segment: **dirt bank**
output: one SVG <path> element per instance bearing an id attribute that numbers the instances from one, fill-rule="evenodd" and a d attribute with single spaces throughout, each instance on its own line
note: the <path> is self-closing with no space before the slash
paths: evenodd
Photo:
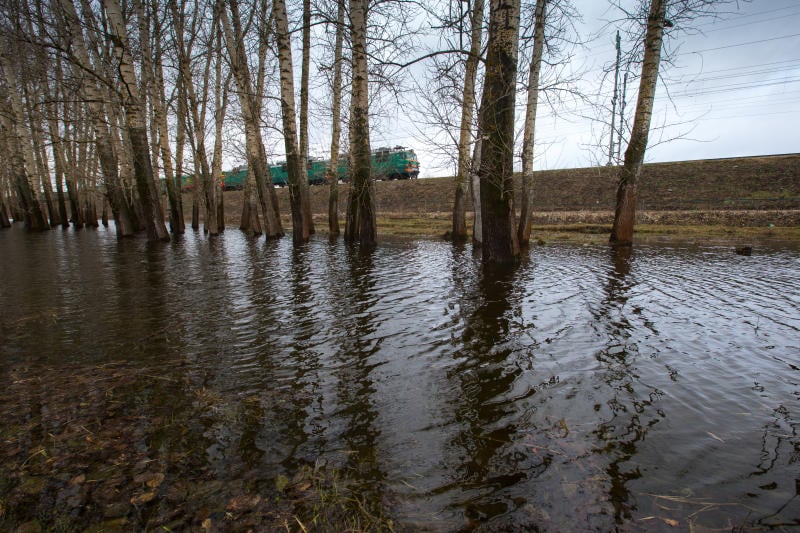
<path id="1" fill-rule="evenodd" d="M 661 163 L 645 165 L 641 182 L 638 220 L 639 224 L 674 225 L 714 225 L 738 227 L 784 227 L 800 226 L 800 154 L 791 155 Z M 535 225 L 594 224 L 610 224 L 612 220 L 616 178 L 613 167 L 588 168 L 540 171 L 535 174 L 536 206 Z M 408 226 L 399 233 L 441 235 L 446 229 L 453 202 L 453 182 L 447 178 L 426 179 L 375 183 L 379 230 L 388 226 Z M 312 209 L 318 228 L 324 232 L 327 227 L 328 186 L 314 186 L 310 188 Z M 238 225 L 241 211 L 242 192 L 225 192 L 226 220 L 227 225 Z M 289 225 L 288 189 L 277 189 L 284 224 Z M 350 186 L 341 184 L 339 212 L 343 213 Z M 191 195 L 184 196 L 186 212 L 190 213 Z M 472 209 L 470 198 L 467 209 Z"/>

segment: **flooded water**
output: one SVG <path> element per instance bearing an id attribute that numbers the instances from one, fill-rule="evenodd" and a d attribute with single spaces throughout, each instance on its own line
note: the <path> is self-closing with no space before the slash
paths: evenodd
<path id="1" fill-rule="evenodd" d="M 629 531 L 788 528 L 800 523 L 800 249 L 790 246 L 756 247 L 751 258 L 734 254 L 731 246 L 641 245 L 629 257 L 603 246 L 549 245 L 532 249 L 529 260 L 512 271 L 483 272 L 471 250 L 433 241 L 389 243 L 366 255 L 320 238 L 297 250 L 289 242 L 248 241 L 236 230 L 212 241 L 192 234 L 166 245 L 117 240 L 112 231 L 52 232 L 31 236 L 18 227 L 0 231 L 0 434 L 5 444 L 0 492 L 0 525 L 37 522 L 43 527 L 95 523 L 131 528 L 268 526 L 282 505 L 310 528 L 320 501 L 318 476 L 335 474 L 353 506 L 399 530 Z"/>

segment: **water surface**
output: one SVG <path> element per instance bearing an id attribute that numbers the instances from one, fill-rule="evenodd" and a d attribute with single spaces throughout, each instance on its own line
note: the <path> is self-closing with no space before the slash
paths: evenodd
<path id="1" fill-rule="evenodd" d="M 72 506 L 76 520 L 120 519 L 129 524 L 197 526 L 206 518 L 224 526 L 234 496 L 258 494 L 265 502 L 280 499 L 282 479 L 294 480 L 303 469 L 335 468 L 367 506 L 382 509 L 400 530 L 659 530 L 673 528 L 789 527 L 800 523 L 800 250 L 791 246 L 757 246 L 752 257 L 736 256 L 730 246 L 642 245 L 627 255 L 599 246 L 552 245 L 534 248 L 525 263 L 510 271 L 483 272 L 471 249 L 430 241 L 388 243 L 368 255 L 322 239 L 295 249 L 288 238 L 278 242 L 250 241 L 234 230 L 213 241 L 192 233 L 165 245 L 117 239 L 110 230 L 57 231 L 31 236 L 17 227 L 0 232 L 0 384 L 5 415 L 0 423 L 10 459 L 0 492 L 16 506 L 20 523 L 45 504 Z M 46 496 L 34 496 L 27 467 L 41 463 L 36 473 L 59 477 L 35 484 Z M 97 482 L 93 492 L 69 488 Z M 122 501 L 126 508 L 96 513 Z M 165 474 L 147 486 L 147 474 Z"/>

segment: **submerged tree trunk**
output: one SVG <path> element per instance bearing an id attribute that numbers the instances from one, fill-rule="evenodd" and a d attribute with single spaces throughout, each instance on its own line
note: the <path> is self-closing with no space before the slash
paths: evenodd
<path id="1" fill-rule="evenodd" d="M 377 243 L 377 231 L 370 154 L 369 123 L 368 71 L 366 41 L 367 27 L 367 0 L 350 0 L 351 35 L 352 47 L 352 82 L 350 128 L 351 160 L 351 186 L 345 232 L 345 239 L 350 242 L 358 241 L 363 247 L 374 247 Z"/>
<path id="2" fill-rule="evenodd" d="M 221 43 L 221 30 L 218 30 L 217 38 L 218 42 L 215 69 L 215 111 L 214 115 L 215 127 L 215 140 L 213 149 L 211 173 L 213 177 L 213 195 L 207 194 L 207 201 L 206 206 L 207 210 L 216 209 L 215 221 L 217 232 L 224 231 L 225 223 L 224 216 L 223 191 L 220 180 L 222 173 L 222 139 L 224 119 L 227 107 L 229 76 L 223 82 L 222 69 L 222 63 L 223 59 Z"/>
<path id="3" fill-rule="evenodd" d="M 64 146 L 63 141 L 59 132 L 56 116 L 56 108 L 55 104 L 50 104 L 49 116 L 47 121 L 48 125 L 48 130 L 51 141 L 51 149 L 53 158 L 56 184 L 56 190 L 59 222 L 62 227 L 69 228 L 69 222 L 67 213 L 65 196 L 63 188 L 64 178 L 66 174 L 66 163 L 64 153 Z M 46 94 L 46 98 L 50 100 L 49 94 Z"/>
<path id="4" fill-rule="evenodd" d="M 26 126 L 22 101 L 18 89 L 16 73 L 4 39 L 0 38 L 0 72 L 4 77 L 8 88 L 7 95 L 10 102 L 10 109 L 0 111 L 2 118 L 2 136 L 6 138 L 7 153 L 10 161 L 18 196 L 24 212 L 24 219 L 26 227 L 33 231 L 41 231 L 49 229 L 49 224 L 32 185 L 33 159 L 33 150 L 30 144 L 31 135 Z"/>
<path id="5" fill-rule="evenodd" d="M 479 172 L 481 161 L 482 135 L 479 135 L 473 149 L 473 154 L 471 164 L 469 170 L 470 182 L 474 216 L 473 225 L 473 247 L 482 247 L 483 239 L 480 194 L 480 174 Z"/>
<path id="6" fill-rule="evenodd" d="M 532 220 L 534 193 L 533 172 L 534 150 L 535 126 L 538 103 L 539 82 L 544 44 L 544 33 L 548 0 L 537 0 L 535 10 L 534 45 L 529 72 L 528 95 L 524 129 L 522 153 L 522 175 L 521 208 L 518 232 L 518 238 L 520 246 L 528 246 L 530 239 Z"/>
<path id="7" fill-rule="evenodd" d="M 133 156 L 133 167 L 140 201 L 142 205 L 146 232 L 149 240 L 169 241 L 170 237 L 165 225 L 163 214 L 155 182 L 148 138 L 144 105 L 139 92 L 139 86 L 128 42 L 125 24 L 122 16 L 121 7 L 116 0 L 102 0 L 108 20 L 110 31 L 109 41 L 113 41 L 114 53 L 118 62 L 119 77 L 123 87 L 124 99 L 122 103 L 125 110 L 125 125 L 128 133 Z"/>
<path id="8" fill-rule="evenodd" d="M 20 145 L 21 139 L 15 130 L 14 119 L 9 118 L 4 112 L 0 112 L 0 139 L 3 151 L 7 158 L 17 194 L 17 198 L 22 212 L 22 218 L 26 228 L 32 231 L 43 231 L 49 229 L 49 225 L 31 184 L 29 171 Z M 16 215 L 15 220 L 20 219 Z"/>
<path id="9" fill-rule="evenodd" d="M 242 117 L 245 123 L 246 150 L 249 169 L 249 176 L 253 176 L 255 189 L 264 214 L 265 234 L 266 238 L 277 238 L 284 235 L 278 209 L 277 197 L 272 183 L 260 128 L 260 113 L 261 109 L 260 94 L 253 90 L 252 78 L 247 61 L 243 34 L 239 17 L 237 0 L 222 1 L 217 0 L 217 7 L 225 38 L 231 68 L 237 85 Z M 250 212 L 242 215 L 242 227 L 248 233 L 257 233 L 256 228 L 249 227 L 257 213 Z M 230 18 L 227 11 L 228 6 L 231 10 Z"/>
<path id="10" fill-rule="evenodd" d="M 632 244 L 634 229 L 638 182 L 647 145 L 660 61 L 667 4 L 667 0 L 651 0 L 644 45 L 644 56 L 633 125 L 628 146 L 625 152 L 624 162 L 619 171 L 619 180 L 616 198 L 615 215 L 610 238 L 610 244 L 628 246 Z"/>
<path id="11" fill-rule="evenodd" d="M 299 148 L 302 165 L 302 174 L 305 178 L 306 185 L 308 181 L 307 176 L 309 160 L 308 121 L 310 60 L 311 12 L 311 0 L 303 0 L 302 60 L 299 119 L 300 123 L 299 140 Z M 307 219 L 306 224 L 311 235 L 315 233 L 310 203 L 310 195 L 307 191 L 304 198 L 303 213 Z"/>
<path id="12" fill-rule="evenodd" d="M 308 179 L 304 171 L 303 158 L 298 142 L 295 108 L 292 58 L 291 45 L 286 8 L 284 0 L 274 0 L 273 7 L 273 15 L 276 27 L 276 36 L 280 68 L 281 104 L 284 143 L 287 161 L 287 171 L 293 231 L 293 242 L 298 243 L 304 243 L 308 241 L 310 236 L 310 205 L 308 199 Z"/>
<path id="13" fill-rule="evenodd" d="M 206 104 L 208 93 L 208 82 L 213 54 L 207 53 L 199 95 L 195 83 L 191 66 L 191 58 L 193 54 L 192 41 L 188 43 L 184 40 L 185 16 L 176 2 L 170 2 L 172 13 L 179 68 L 179 98 L 177 111 L 179 126 L 177 134 L 181 139 L 188 135 L 190 145 L 194 159 L 194 165 L 191 214 L 191 226 L 193 230 L 199 230 L 200 206 L 200 193 L 204 191 L 205 205 L 205 227 L 211 236 L 218 234 L 219 228 L 217 217 L 215 181 L 210 168 L 206 148 Z M 182 185 L 183 178 L 179 177 L 176 181 Z M 195 26 L 197 20 L 192 20 L 191 27 Z M 178 144 L 182 150 L 183 143 L 179 140 Z"/>
<path id="14" fill-rule="evenodd" d="M 338 174 L 341 126 L 342 67 L 345 8 L 344 0 L 338 1 L 334 59 L 333 67 L 334 71 L 332 91 L 332 124 L 330 158 L 330 165 L 327 171 L 330 182 L 328 210 L 329 234 L 331 238 L 337 237 L 340 233 L 338 213 L 339 196 L 338 183 L 339 179 Z"/>
<path id="15" fill-rule="evenodd" d="M 152 71 L 150 100 L 156 126 L 153 136 L 158 138 L 158 146 L 163 164 L 164 176 L 169 207 L 169 218 L 171 231 L 175 234 L 184 234 L 185 227 L 180 187 L 176 187 L 176 183 L 172 161 L 172 151 L 169 139 L 169 131 L 167 119 L 167 107 L 162 58 L 162 40 L 161 25 L 158 20 L 154 20 L 153 29 L 153 42 L 155 47 L 154 54 L 148 46 L 142 45 L 142 55 L 149 58 L 147 62 L 152 65 Z M 140 14 L 140 26 L 143 26 L 143 20 L 149 20 L 141 16 L 143 11 L 142 0 L 136 0 L 135 5 Z M 142 29 L 142 42 L 146 32 Z M 159 152 L 154 150 L 154 155 Z M 153 15 L 158 16 L 157 12 Z"/>
<path id="16" fill-rule="evenodd" d="M 518 258 L 519 252 L 513 206 L 513 169 L 514 117 L 519 25 L 519 0 L 490 0 L 490 24 L 483 95 L 480 110 L 479 129 L 483 139 L 480 170 L 480 196 L 482 215 L 482 257 L 484 263 L 512 263 Z"/>
<path id="17" fill-rule="evenodd" d="M 7 209 L 5 193 L 2 187 L 0 187 L 0 228 L 7 228 L 11 227 L 10 214 L 8 207 Z"/>
<path id="18" fill-rule="evenodd" d="M 466 193 L 470 172 L 470 161 L 469 152 L 472 135 L 472 127 L 475 105 L 475 86 L 480 57 L 480 49 L 483 26 L 484 0 L 476 0 L 470 17 L 471 33 L 470 54 L 466 61 L 465 72 L 465 78 L 462 96 L 462 108 L 458 149 L 458 166 L 455 181 L 455 194 L 451 234 L 454 242 L 463 242 L 467 239 L 466 216 Z"/>

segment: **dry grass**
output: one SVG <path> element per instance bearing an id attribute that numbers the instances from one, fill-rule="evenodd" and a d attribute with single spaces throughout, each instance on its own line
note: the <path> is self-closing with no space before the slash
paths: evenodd
<path id="1" fill-rule="evenodd" d="M 800 240 L 800 155 L 788 155 L 654 164 L 645 165 L 640 191 L 637 239 L 664 238 L 717 239 L 738 241 L 744 239 Z M 536 202 L 539 210 L 534 217 L 534 240 L 598 242 L 606 240 L 612 222 L 615 181 L 614 167 L 591 168 L 542 171 L 535 174 Z M 375 182 L 378 231 L 380 237 L 442 238 L 449 229 L 454 189 L 452 180 L 444 178 L 385 182 Z M 312 210 L 318 233 L 327 233 L 328 187 L 315 186 L 310 188 Z M 225 193 L 226 224 L 237 228 L 241 211 L 242 192 Z M 288 189 L 276 189 L 285 229 L 290 227 Z M 339 189 L 339 212 L 341 225 L 349 186 L 343 183 Z M 187 215 L 191 213 L 191 196 L 184 195 L 184 204 Z"/>

